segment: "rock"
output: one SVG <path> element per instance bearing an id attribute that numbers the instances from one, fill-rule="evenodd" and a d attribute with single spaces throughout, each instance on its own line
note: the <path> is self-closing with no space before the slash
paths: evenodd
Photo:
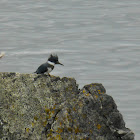
<path id="1" fill-rule="evenodd" d="M 125 127 L 125 123 L 122 116 L 118 110 L 116 105 L 112 97 L 106 94 L 106 91 L 102 84 L 96 83 L 90 84 L 85 86 L 80 90 L 78 90 L 78 86 L 76 83 L 75 79 L 66 77 L 62 78 L 58 77 L 42 75 L 32 74 L 4 73 L 0 73 L 0 139 L 17 140 L 55 140 L 134 140 L 134 133 L 129 129 Z"/>

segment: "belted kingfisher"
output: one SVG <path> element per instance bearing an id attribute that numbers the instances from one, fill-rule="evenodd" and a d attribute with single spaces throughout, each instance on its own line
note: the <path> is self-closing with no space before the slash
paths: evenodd
<path id="1" fill-rule="evenodd" d="M 54 69 L 54 65 L 57 64 L 64 65 L 62 64 L 58 61 L 58 56 L 55 54 L 51 54 L 50 57 L 49 57 L 47 62 L 42 64 L 43 65 L 40 65 L 36 71 L 34 73 L 38 74 L 42 74 L 47 73 L 49 75 L 50 72 Z"/>

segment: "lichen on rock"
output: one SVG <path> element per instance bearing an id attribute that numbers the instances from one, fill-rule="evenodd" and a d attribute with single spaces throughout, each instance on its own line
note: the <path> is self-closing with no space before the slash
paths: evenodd
<path id="1" fill-rule="evenodd" d="M 132 140 L 134 139 L 134 133 L 129 129 L 125 127 L 125 123 L 122 116 L 118 110 L 116 105 L 112 97 L 106 94 L 106 91 L 102 84 L 94 83 L 84 86 L 80 91 L 75 79 L 66 77 L 62 78 L 53 76 L 30 74 L 8 73 L 0 73 L 0 139 L 18 140 L 19 139 L 23 140 L 27 139 L 32 140 L 85 140 Z"/>

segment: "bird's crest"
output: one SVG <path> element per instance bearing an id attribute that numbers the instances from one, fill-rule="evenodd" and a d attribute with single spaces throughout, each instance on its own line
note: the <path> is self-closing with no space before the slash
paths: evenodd
<path id="1" fill-rule="evenodd" d="M 48 60 L 52 60 L 52 59 L 57 61 L 58 59 L 58 58 L 57 54 L 52 54 L 50 55 Z"/>

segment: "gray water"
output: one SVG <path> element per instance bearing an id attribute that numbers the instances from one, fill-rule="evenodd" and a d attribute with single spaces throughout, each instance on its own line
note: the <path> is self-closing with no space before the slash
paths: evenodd
<path id="1" fill-rule="evenodd" d="M 139 72 L 140 58 L 140 0 L 129 0 L 125 1 L 119 0 L 115 1 L 111 0 L 54 0 L 23 0 L 25 1 L 17 0 L 0 0 L 0 51 L 5 52 L 5 57 L 0 60 L 0 72 L 8 72 L 31 73 L 35 71 L 39 65 L 46 61 L 50 53 L 57 53 L 59 57 L 60 62 L 64 64 L 64 67 L 57 65 L 51 74 L 62 77 L 66 76 L 69 77 L 74 77 L 81 88 L 86 84 L 89 84 L 93 82 L 98 82 L 103 84 L 106 89 L 108 94 L 112 96 L 116 102 L 118 109 L 122 114 L 126 123 L 126 126 L 132 129 L 136 135 L 136 140 L 140 140 L 140 108 L 140 76 Z"/>

